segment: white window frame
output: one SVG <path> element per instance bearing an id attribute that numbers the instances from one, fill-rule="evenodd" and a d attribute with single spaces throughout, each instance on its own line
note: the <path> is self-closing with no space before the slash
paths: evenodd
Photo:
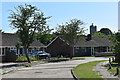
<path id="1" fill-rule="evenodd" d="M 2 56 L 5 56 L 5 48 L 4 48 L 4 53 L 2 54 Z M 2 52 L 3 52 L 3 51 Z"/>
<path id="2" fill-rule="evenodd" d="M 0 56 L 5 56 L 5 47 L 4 50 L 4 54 L 1 53 L 3 53 L 3 49 L 2 51 L 3 47 L 0 47 L 0 52 L 1 50 Z"/>
<path id="3" fill-rule="evenodd" d="M 17 48 L 13 47 L 12 48 L 11 46 L 10 51 L 14 51 L 16 54 L 17 56 Z"/>
<path id="4" fill-rule="evenodd" d="M 1 51 L 0 56 L 2 56 L 2 48 L 0 46 L 0 53 Z"/>
<path id="5" fill-rule="evenodd" d="M 16 51 L 16 55 L 20 55 L 20 49 L 17 50 L 17 47 L 15 53 Z"/>

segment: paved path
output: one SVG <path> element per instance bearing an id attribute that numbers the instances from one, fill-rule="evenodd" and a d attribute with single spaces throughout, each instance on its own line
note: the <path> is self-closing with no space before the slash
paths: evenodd
<path id="1" fill-rule="evenodd" d="M 0 63 L 0 67 L 10 65 L 14 65 L 19 63 Z"/>
<path id="2" fill-rule="evenodd" d="M 31 67 L 21 68 L 17 70 L 10 73 L 6 74 L 1 77 L 5 78 L 73 78 L 73 76 L 71 74 L 71 69 L 79 64 L 85 63 L 93 61 L 105 60 L 109 60 L 106 58 L 99 57 L 93 58 L 95 57 L 90 57 L 88 58 L 84 59 L 86 60 L 76 60 L 66 61 L 55 63 L 48 63 L 35 65 Z"/>
<path id="3" fill-rule="evenodd" d="M 97 71 L 101 76 L 102 74 L 102 77 L 106 80 L 118 80 L 118 77 L 110 74 L 107 70 L 107 68 L 102 65 L 105 65 L 109 63 L 109 61 L 104 61 L 106 62 L 102 62 L 96 65 L 94 69 L 96 70 L 94 71 Z"/>

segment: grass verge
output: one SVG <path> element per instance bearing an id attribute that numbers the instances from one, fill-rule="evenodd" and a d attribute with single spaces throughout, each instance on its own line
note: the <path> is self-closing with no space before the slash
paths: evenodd
<path id="1" fill-rule="evenodd" d="M 95 65 L 96 66 L 98 63 L 103 62 L 107 60 L 103 60 L 101 61 L 95 61 L 82 64 L 79 65 L 73 68 L 73 71 L 77 78 L 84 78 L 84 80 L 87 78 L 94 78 L 94 80 L 103 80 L 100 75 L 97 74 L 97 72 L 93 71 Z"/>

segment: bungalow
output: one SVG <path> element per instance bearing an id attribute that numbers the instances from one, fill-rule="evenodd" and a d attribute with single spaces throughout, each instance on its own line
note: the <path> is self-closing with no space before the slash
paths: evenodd
<path id="1" fill-rule="evenodd" d="M 74 55 L 77 56 L 108 56 L 113 55 L 112 50 L 112 48 L 110 48 L 114 45 L 113 44 L 109 39 L 105 38 L 92 38 L 85 40 L 81 40 L 76 43 L 74 47 Z"/>
<path id="2" fill-rule="evenodd" d="M 10 33 L 0 33 L 0 61 L 10 61 L 8 59 L 14 58 L 13 57 L 13 56 L 17 55 L 15 56 L 20 55 L 24 55 L 24 50 L 22 45 L 19 49 L 17 49 L 16 46 L 18 44 L 18 40 L 19 42 L 20 40 L 16 34 Z M 41 50 L 42 48 L 42 50 L 46 47 L 44 45 L 37 40 L 35 39 L 31 45 L 30 46 L 28 50 L 29 54 L 30 53 L 37 50 Z M 12 57 L 8 56 L 10 58 L 7 58 L 8 52 L 7 54 L 7 50 L 10 51 L 16 52 L 15 53 L 15 55 L 10 56 Z"/>
<path id="3" fill-rule="evenodd" d="M 62 55 L 63 56 L 68 57 L 72 52 L 72 47 L 68 44 L 62 39 L 60 37 L 56 37 L 52 42 L 48 44 L 46 48 L 46 52 L 52 53 L 51 54 L 52 57 L 56 57 L 57 55 L 57 57 Z"/>
<path id="4" fill-rule="evenodd" d="M 58 37 L 57 37 L 49 44 L 48 45 L 46 49 L 46 51 L 52 53 L 52 56 L 57 56 L 57 55 L 62 53 L 62 54 L 66 55 L 64 54 L 68 54 L 73 53 L 74 56 L 108 56 L 113 55 L 111 48 L 112 45 L 113 47 L 113 44 L 109 39 L 105 38 L 91 38 L 89 35 L 86 39 L 82 40 L 78 40 L 76 44 L 74 45 L 74 49 L 72 49 L 72 48 L 69 44 L 65 43 L 66 42 L 62 39 Z M 72 51 L 73 50 L 75 51 Z"/>

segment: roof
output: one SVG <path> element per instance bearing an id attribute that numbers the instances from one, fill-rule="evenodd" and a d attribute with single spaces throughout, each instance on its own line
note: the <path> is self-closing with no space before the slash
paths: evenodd
<path id="1" fill-rule="evenodd" d="M 61 39 L 58 35 L 57 37 L 52 40 L 47 46 L 48 47 L 55 42 L 55 41 L 59 39 L 67 45 L 70 45 L 64 41 L 66 40 Z"/>
<path id="2" fill-rule="evenodd" d="M 109 46 L 109 47 L 114 45 L 109 39 L 105 38 L 92 38 L 92 39 L 88 41 L 85 39 L 80 40 L 80 38 L 74 46 L 75 47 L 104 47 Z M 47 45 L 47 47 L 54 43 L 54 41 L 58 40 L 56 39 L 61 39 L 62 41 L 66 43 L 64 40 L 57 36 L 56 38 Z M 67 45 L 69 45 L 68 43 Z"/>
<path id="3" fill-rule="evenodd" d="M 19 37 L 15 34 L 11 33 L 0 33 L 0 39 L 2 42 L 1 41 L 0 46 L 14 46 L 20 41 Z M 33 43 L 29 46 L 44 46 L 42 43 L 35 39 L 34 39 Z M 2 43 L 2 44 L 1 45 L 1 43 Z"/>
<path id="4" fill-rule="evenodd" d="M 86 40 L 79 40 L 75 45 L 75 47 L 94 47 L 107 46 L 113 46 L 113 44 L 109 39 L 105 38 L 92 38 L 92 39 L 88 41 Z"/>

